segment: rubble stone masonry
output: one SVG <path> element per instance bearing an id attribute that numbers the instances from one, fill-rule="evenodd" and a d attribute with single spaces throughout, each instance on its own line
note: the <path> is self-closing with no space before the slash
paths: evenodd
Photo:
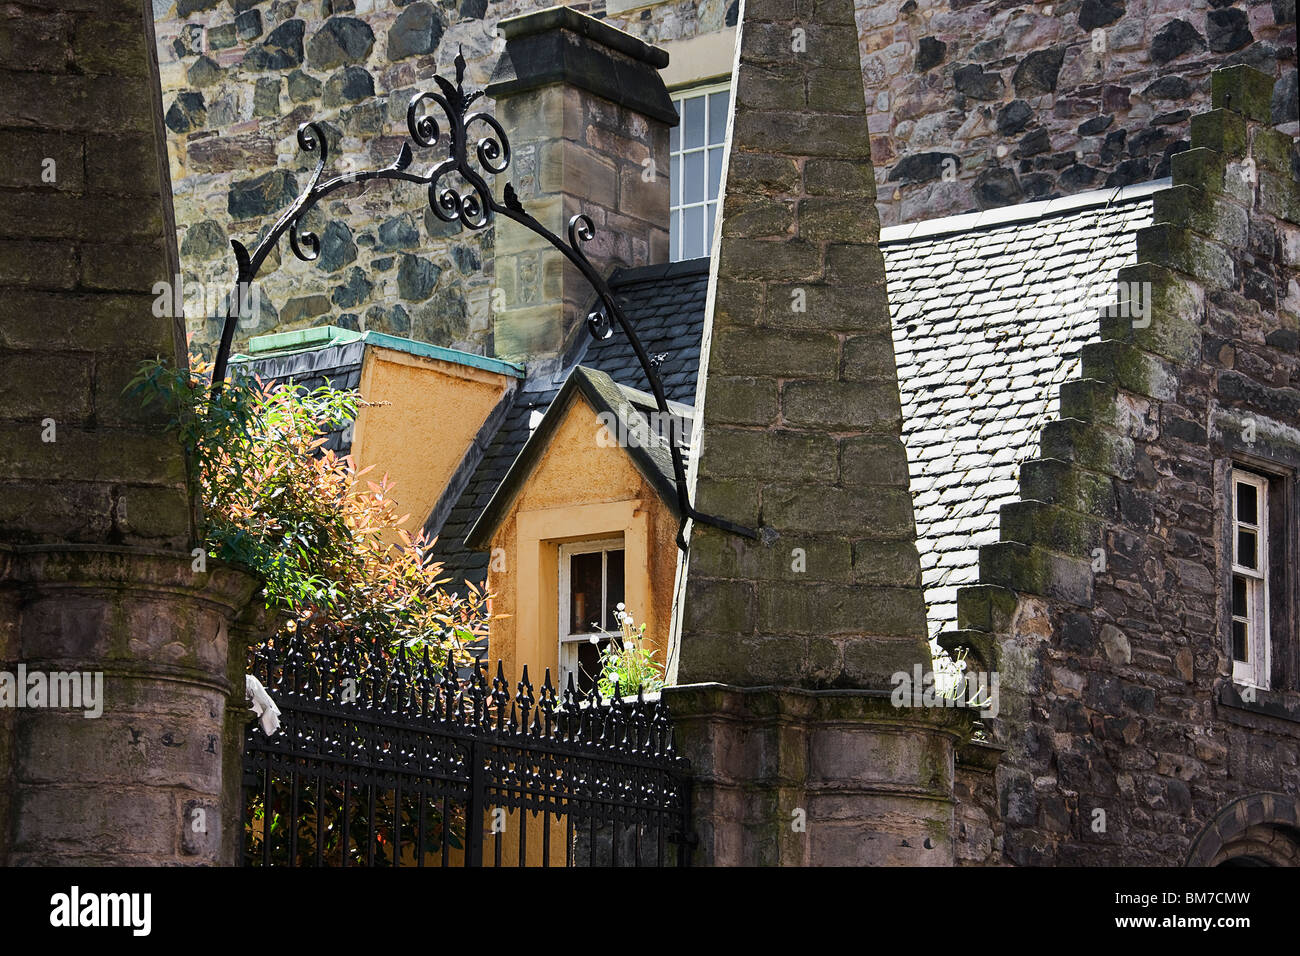
<path id="1" fill-rule="evenodd" d="M 980 549 L 980 584 L 958 591 L 959 631 L 940 638 L 946 646 L 967 646 L 1002 671 L 1002 710 L 995 736 L 1010 748 L 996 770 L 996 815 L 1001 817 L 1003 858 L 1014 864 L 1167 864 L 1216 861 L 1234 852 L 1226 834 L 1258 829 L 1251 853 L 1277 863 L 1295 856 L 1296 795 L 1300 792 L 1300 669 L 1296 655 L 1295 493 L 1300 443 L 1300 148 L 1273 124 L 1274 78 L 1244 65 L 1214 72 L 1212 108 L 1190 119 L 1191 148 L 1172 158 L 1173 187 L 1155 195 L 1154 225 L 1138 234 L 1138 263 L 1121 271 L 1116 307 L 1101 314 L 1101 341 L 1084 347 L 1082 377 L 1061 387 L 1060 418 L 1043 429 L 1040 456 L 1020 471 L 1021 500 L 1001 508 L 1001 541 Z M 1228 470 L 1236 464 L 1270 476 L 1275 505 L 1269 690 L 1248 691 L 1231 680 L 1231 513 Z M 1150 298 L 1149 322 L 1140 320 L 1126 289 Z"/>
<path id="2" fill-rule="evenodd" d="M 887 0 L 857 0 L 855 16 L 882 225 L 888 225 L 1167 176 L 1173 153 L 1188 147 L 1190 116 L 1208 107 L 1210 70 L 1243 62 L 1280 79 L 1270 103 L 1270 122 L 1296 133 L 1295 0 Z M 485 86 L 504 48 L 497 21 L 550 5 L 544 0 L 153 0 L 180 243 L 185 278 L 215 303 L 234 273 L 229 239 L 251 243 L 301 187 L 310 168 L 293 139 L 300 122 L 320 119 L 328 129 L 333 167 L 341 172 L 387 165 L 400 147 L 407 101 L 438 72 L 450 75 L 457 51 L 463 49 L 472 86 Z M 306 221 L 323 238 L 322 256 L 312 263 L 270 261 L 259 284 L 258 313 L 240 325 L 237 344 L 256 334 L 332 323 L 492 354 L 493 228 L 474 234 L 434 218 L 420 189 L 384 181 L 336 194 Z M 620 4 L 608 22 L 654 45 L 734 27 L 739 0 Z M 196 348 L 210 354 L 218 332 L 212 309 L 194 309 L 188 321 Z M 571 4 L 594 17 L 606 16 L 604 0 Z"/>

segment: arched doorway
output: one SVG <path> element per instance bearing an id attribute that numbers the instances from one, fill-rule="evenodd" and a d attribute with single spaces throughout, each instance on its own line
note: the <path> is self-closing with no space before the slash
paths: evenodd
<path id="1" fill-rule="evenodd" d="M 1259 867 L 1264 866 L 1300 866 L 1300 799 L 1283 794 L 1271 793 L 1258 793 L 1245 796 L 1231 802 L 1204 828 L 1193 843 L 1185 865 L 1191 866 Z"/>

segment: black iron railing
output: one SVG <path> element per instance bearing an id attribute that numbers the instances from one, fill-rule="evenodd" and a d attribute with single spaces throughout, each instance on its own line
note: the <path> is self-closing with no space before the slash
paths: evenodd
<path id="1" fill-rule="evenodd" d="M 251 669 L 280 709 L 280 731 L 268 737 L 255 720 L 247 726 L 244 756 L 245 862 L 252 866 L 463 866 L 688 865 L 689 764 L 675 754 L 670 719 L 661 702 L 643 699 L 579 699 L 571 686 L 558 698 L 549 674 L 536 694 L 525 670 L 512 695 L 500 664 L 490 684 L 481 667 L 466 681 L 451 666 L 437 667 L 427 657 L 344 639 L 318 644 L 281 636 L 282 647 L 262 646 L 252 653 Z"/>

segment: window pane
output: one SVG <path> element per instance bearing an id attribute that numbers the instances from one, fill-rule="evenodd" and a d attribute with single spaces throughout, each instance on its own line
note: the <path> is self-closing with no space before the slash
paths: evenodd
<path id="1" fill-rule="evenodd" d="M 606 629 L 611 631 L 618 630 L 618 623 L 614 616 L 617 610 L 617 605 L 625 601 L 624 568 L 624 550 L 612 550 L 607 553 L 607 576 Z"/>
<path id="2" fill-rule="evenodd" d="M 729 91 L 721 91 L 709 95 L 709 144 L 715 144 L 722 143 L 725 138 L 725 130 L 728 117 L 729 97 Z"/>
<path id="3" fill-rule="evenodd" d="M 570 556 L 570 634 L 585 633 L 596 630 L 601 613 L 601 575 L 602 553 L 597 552 Z"/>
<path id="4" fill-rule="evenodd" d="M 680 243 L 681 233 L 680 212 L 674 209 L 671 214 L 669 239 L 670 247 L 670 255 L 673 261 L 680 261 Z"/>
<path id="5" fill-rule="evenodd" d="M 682 195 L 684 203 L 700 202 L 704 200 L 705 179 L 705 171 L 704 167 L 705 155 L 703 151 L 684 154 L 683 159 Z"/>
<path id="6" fill-rule="evenodd" d="M 719 148 L 709 149 L 709 180 L 708 199 L 717 199 L 720 183 L 720 177 L 723 160 L 723 150 Z"/>
<path id="7" fill-rule="evenodd" d="M 677 154 L 670 157 L 670 205 L 676 206 L 680 204 L 681 185 L 680 166 L 680 158 Z"/>
<path id="8" fill-rule="evenodd" d="M 1242 575 L 1233 575 L 1233 597 L 1232 614 L 1234 617 L 1249 618 L 1247 581 Z"/>
<path id="9" fill-rule="evenodd" d="M 713 236 L 716 217 L 717 203 L 709 203 L 706 208 L 706 253 L 711 254 L 713 242 Z"/>
<path id="10" fill-rule="evenodd" d="M 1245 568 L 1257 569 L 1256 540 L 1256 532 L 1238 528 L 1237 537 L 1237 564 Z"/>
<path id="11" fill-rule="evenodd" d="M 694 206 L 683 210 L 682 259 L 689 259 L 702 257 L 706 253 L 703 247 L 704 233 L 704 206 Z"/>
<path id="12" fill-rule="evenodd" d="M 1237 483 L 1237 502 L 1236 521 L 1254 525 L 1259 525 L 1258 516 L 1257 491 L 1255 486 L 1244 483 Z"/>
<path id="13" fill-rule="evenodd" d="M 591 691 L 600 675 L 600 660 L 602 649 L 610 643 L 606 640 L 602 640 L 597 643 L 586 641 L 577 644 L 578 668 L 577 683 L 579 692 L 585 694 Z"/>
<path id="14" fill-rule="evenodd" d="M 687 148 L 705 146 L 705 96 L 690 97 L 684 101 L 684 108 L 681 126 L 684 145 Z"/>
<path id="15" fill-rule="evenodd" d="M 1247 628 L 1244 622 L 1234 620 L 1232 624 L 1233 646 L 1233 660 L 1244 663 L 1249 663 L 1247 632 Z"/>

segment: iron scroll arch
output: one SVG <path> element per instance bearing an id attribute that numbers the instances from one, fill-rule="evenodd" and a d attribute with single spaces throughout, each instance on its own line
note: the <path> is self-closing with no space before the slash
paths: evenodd
<path id="1" fill-rule="evenodd" d="M 323 128 L 315 122 L 304 123 L 296 133 L 301 150 L 319 155 L 308 184 L 251 251 L 235 239 L 231 241 L 237 264 L 236 288 L 228 298 L 222 333 L 214 364 L 212 389 L 219 392 L 225 379 L 237 321 L 256 278 L 269 255 L 287 232 L 292 253 L 302 261 L 312 261 L 320 255 L 320 237 L 299 229 L 301 220 L 322 198 L 346 186 L 381 179 L 404 181 L 426 186 L 431 211 L 444 222 L 457 222 L 471 230 L 484 229 L 499 214 L 544 238 L 581 272 L 596 294 L 599 304 L 586 318 L 588 332 L 597 340 L 609 339 L 616 327 L 626 336 L 649 383 L 660 414 L 671 415 L 656 362 L 648 354 L 602 277 L 581 248 L 596 235 L 593 221 L 582 212 L 570 217 L 566 242 L 526 212 L 511 183 L 504 188 L 504 201 L 495 200 L 483 174 L 470 162 L 470 130 L 483 129 L 472 148 L 479 167 L 494 176 L 508 170 L 511 158 L 508 136 L 496 118 L 486 111 L 467 112 L 484 93 L 464 91 L 465 59 L 457 53 L 455 85 L 441 75 L 433 76 L 439 90 L 414 94 L 406 111 L 410 142 L 404 142 L 396 160 L 385 168 L 324 178 L 329 148 Z M 687 551 L 686 523 L 693 520 L 751 539 L 759 538 L 754 530 L 697 510 L 690 501 L 683 455 L 676 441 L 669 439 L 679 517 L 677 546 Z M 410 169 L 414 158 L 411 142 L 423 149 L 435 147 L 445 132 L 437 118 L 423 110 L 428 101 L 438 106 L 445 117 L 448 157 L 423 175 Z M 465 184 L 458 188 L 447 180 L 454 173 Z"/>

